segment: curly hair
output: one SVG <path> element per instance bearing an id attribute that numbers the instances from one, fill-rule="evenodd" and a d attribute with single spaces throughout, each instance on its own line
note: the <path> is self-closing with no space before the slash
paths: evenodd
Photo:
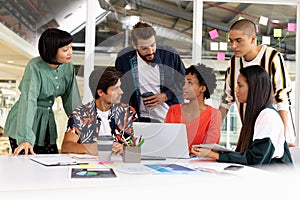
<path id="1" fill-rule="evenodd" d="M 186 69 L 185 75 L 189 74 L 196 75 L 200 85 L 202 85 L 206 86 L 206 90 L 203 97 L 207 99 L 211 97 L 210 96 L 214 91 L 217 85 L 216 82 L 217 82 L 216 77 L 216 75 L 213 68 L 207 67 L 206 65 L 198 63 L 197 65 L 192 65 Z"/>

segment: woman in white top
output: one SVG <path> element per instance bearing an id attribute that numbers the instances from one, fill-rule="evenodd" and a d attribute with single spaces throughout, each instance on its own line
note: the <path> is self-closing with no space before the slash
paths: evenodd
<path id="1" fill-rule="evenodd" d="M 235 92 L 239 102 L 242 103 L 247 104 L 243 124 L 235 152 L 218 152 L 208 151 L 201 148 L 193 148 L 192 152 L 199 157 L 203 157 L 203 156 L 215 159 L 220 162 L 237 163 L 247 165 L 257 165 L 281 163 L 292 164 L 292 160 L 290 154 L 284 135 L 284 126 L 279 114 L 272 105 L 273 101 L 272 83 L 268 74 L 261 66 L 255 65 L 240 69 L 240 75 L 238 76 L 237 85 Z"/>

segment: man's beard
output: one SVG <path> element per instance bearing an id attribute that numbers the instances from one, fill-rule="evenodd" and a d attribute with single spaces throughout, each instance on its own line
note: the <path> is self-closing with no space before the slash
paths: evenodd
<path id="1" fill-rule="evenodd" d="M 148 63 L 152 63 L 155 57 L 155 53 L 151 54 L 144 55 L 146 56 L 141 55 L 139 51 L 137 51 L 139 55 L 144 61 Z M 149 60 L 148 58 L 147 60 L 147 56 L 152 56 L 153 54 L 153 59 Z"/>

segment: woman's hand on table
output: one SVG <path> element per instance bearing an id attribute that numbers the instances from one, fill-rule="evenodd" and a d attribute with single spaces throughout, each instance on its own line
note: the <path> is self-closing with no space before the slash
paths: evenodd
<path id="1" fill-rule="evenodd" d="M 35 155 L 35 153 L 33 149 L 33 146 L 28 142 L 22 142 L 15 150 L 13 153 L 13 156 L 18 156 L 23 149 L 24 151 L 26 156 L 27 156 L 29 152 L 33 155 Z"/>
<path id="2" fill-rule="evenodd" d="M 192 153 L 201 158 L 203 157 L 210 158 L 218 160 L 219 158 L 219 153 L 212 151 L 209 149 L 194 147 L 191 149 L 191 153 Z"/>

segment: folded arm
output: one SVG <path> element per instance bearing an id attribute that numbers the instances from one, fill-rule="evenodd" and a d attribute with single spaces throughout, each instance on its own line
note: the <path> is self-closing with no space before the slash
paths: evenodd
<path id="1" fill-rule="evenodd" d="M 78 135 L 72 132 L 66 132 L 63 141 L 61 151 L 61 153 L 68 153 L 85 154 L 98 155 L 97 144 L 96 142 L 83 144 L 78 143 L 79 139 Z"/>

